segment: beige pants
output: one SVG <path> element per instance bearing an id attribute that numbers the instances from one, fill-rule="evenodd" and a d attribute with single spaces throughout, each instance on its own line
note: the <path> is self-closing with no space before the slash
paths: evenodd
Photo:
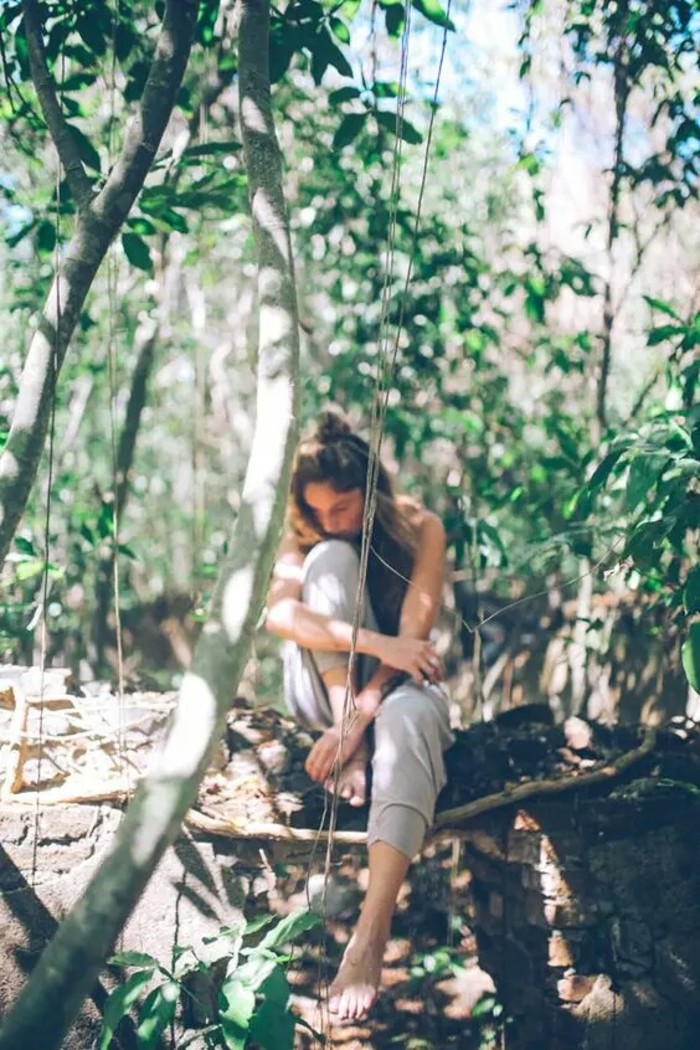
<path id="1" fill-rule="evenodd" d="M 452 742 L 447 697 L 440 687 L 418 685 L 412 681 L 404 681 L 387 695 L 382 703 L 374 723 L 374 749 L 372 759 L 372 790 L 368 828 L 368 844 L 382 840 L 411 858 L 419 852 L 427 829 L 432 823 L 436 798 L 445 782 L 443 752 Z M 344 541 L 330 539 L 315 546 L 305 560 L 302 600 L 314 610 L 351 623 L 356 601 L 359 576 L 359 556 L 354 546 Z M 296 718 L 309 728 L 324 728 L 332 725 L 332 713 L 321 675 L 332 668 L 347 665 L 347 653 L 306 650 L 287 642 L 284 648 L 285 701 Z M 377 665 L 373 658 L 357 657 L 356 678 L 360 688 L 367 682 Z M 370 629 L 378 629 L 370 603 L 366 597 L 360 624 Z"/>

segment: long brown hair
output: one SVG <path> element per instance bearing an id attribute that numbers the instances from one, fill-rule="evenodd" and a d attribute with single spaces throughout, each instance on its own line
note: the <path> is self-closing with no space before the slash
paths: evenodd
<path id="1" fill-rule="evenodd" d="M 328 484 L 338 493 L 359 489 L 366 495 L 370 452 L 368 443 L 352 431 L 345 419 L 336 412 L 326 411 L 318 418 L 311 434 L 299 443 L 292 474 L 288 513 L 289 523 L 303 550 L 307 550 L 328 537 L 319 526 L 313 511 L 304 498 L 307 485 L 314 483 Z M 376 472 L 376 511 L 372 531 L 367 573 L 367 584 L 372 605 L 381 631 L 387 634 L 397 634 L 401 607 L 412 571 L 416 552 L 417 531 L 413 520 L 417 507 L 412 501 L 395 494 L 390 476 L 382 464 L 378 462 Z"/>

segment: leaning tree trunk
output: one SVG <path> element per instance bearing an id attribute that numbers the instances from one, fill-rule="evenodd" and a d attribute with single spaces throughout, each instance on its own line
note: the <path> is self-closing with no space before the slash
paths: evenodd
<path id="1" fill-rule="evenodd" d="M 240 109 L 254 229 L 258 251 L 260 324 L 256 429 L 241 500 L 241 508 L 213 600 L 211 614 L 195 650 L 193 668 L 184 678 L 172 726 L 161 755 L 131 801 L 109 854 L 46 950 L 0 1032 L 0 1050 L 15 1050 L 19 1047 L 47 1050 L 58 1047 L 94 981 L 105 958 L 194 799 L 213 746 L 223 730 L 227 708 L 242 673 L 260 615 L 280 533 L 296 435 L 298 350 L 297 313 L 289 231 L 282 190 L 280 158 L 271 114 L 268 61 L 269 41 L 269 0 L 242 0 L 239 47 Z"/>
<path id="2" fill-rule="evenodd" d="M 32 77 L 41 108 L 79 211 L 76 226 L 44 306 L 29 347 L 7 443 L 0 457 L 0 568 L 3 563 L 23 513 L 36 476 L 49 425 L 56 381 L 90 287 L 111 243 L 124 222 L 143 185 L 171 115 L 190 55 L 198 5 L 197 0 L 167 0 L 161 31 L 138 110 L 126 133 L 123 150 L 100 193 L 95 194 L 82 162 L 77 143 L 61 109 L 54 82 L 49 74 L 42 36 L 43 24 L 37 0 L 23 0 L 24 25 Z"/>

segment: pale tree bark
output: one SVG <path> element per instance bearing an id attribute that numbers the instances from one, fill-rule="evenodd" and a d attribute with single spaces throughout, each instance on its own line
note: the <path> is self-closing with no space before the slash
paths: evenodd
<path id="1" fill-rule="evenodd" d="M 228 556 L 215 591 L 211 613 L 195 650 L 193 668 L 184 678 L 172 725 L 162 751 L 128 807 L 109 854 L 44 953 L 0 1032 L 0 1050 L 30 1047 L 34 1050 L 58 1048 L 111 947 L 193 801 L 213 746 L 224 728 L 227 708 L 240 680 L 261 612 L 281 530 L 297 430 L 298 322 L 289 230 L 281 183 L 281 164 L 271 113 L 269 83 L 269 0 L 242 0 L 240 7 L 239 68 L 241 122 L 258 259 L 259 331 L 257 416 L 253 444 Z"/>
<path id="2" fill-rule="evenodd" d="M 606 245 L 607 265 L 608 269 L 603 296 L 603 322 L 601 336 L 601 345 L 596 388 L 596 408 L 592 428 L 593 442 L 599 442 L 607 426 L 607 393 L 612 360 L 613 330 L 618 309 L 613 300 L 614 281 L 615 247 L 619 235 L 620 221 L 620 200 L 622 188 L 624 157 L 624 144 L 630 88 L 629 76 L 627 68 L 627 45 L 625 37 L 624 16 L 627 5 L 625 0 L 620 6 L 620 35 L 615 45 L 613 80 L 616 125 L 611 189 L 608 210 Z"/>
<path id="3" fill-rule="evenodd" d="M 34 482 L 46 438 L 57 379 L 88 292 L 111 243 L 126 218 L 143 185 L 171 115 L 189 57 L 196 22 L 197 0 L 167 0 L 161 30 L 139 107 L 126 132 L 124 147 L 101 191 L 94 194 L 58 100 L 54 83 L 48 71 L 42 38 L 42 23 L 37 0 L 23 0 L 24 22 L 32 75 L 39 102 L 78 208 L 77 221 L 32 338 L 21 378 L 8 440 L 0 458 L 0 568 L 5 559 Z"/>

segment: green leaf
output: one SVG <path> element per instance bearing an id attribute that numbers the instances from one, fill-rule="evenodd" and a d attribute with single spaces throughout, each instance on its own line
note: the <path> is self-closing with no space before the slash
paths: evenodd
<path id="1" fill-rule="evenodd" d="M 355 139 L 365 126 L 368 113 L 350 113 L 344 116 L 334 136 L 332 147 L 334 151 L 340 150 L 351 143 Z"/>
<path id="2" fill-rule="evenodd" d="M 441 4 L 436 0 L 413 0 L 413 7 L 421 13 L 431 22 L 441 27 L 454 31 L 455 27 L 453 22 L 448 18 L 446 13 Z"/>
<path id="3" fill-rule="evenodd" d="M 245 926 L 244 936 L 247 937 L 272 924 L 278 918 L 273 914 L 261 914 L 248 921 Z"/>
<path id="4" fill-rule="evenodd" d="M 142 236 L 154 235 L 157 231 L 156 226 L 149 220 L 142 216 L 127 217 L 126 225 L 136 233 Z"/>
<path id="5" fill-rule="evenodd" d="M 78 7 L 76 16 L 75 27 L 78 33 L 91 51 L 98 56 L 104 55 L 107 47 L 105 36 L 100 24 L 101 19 L 95 17 L 95 11 L 91 14 L 81 13 Z"/>
<path id="6" fill-rule="evenodd" d="M 318 914 L 307 909 L 300 908 L 295 910 L 278 922 L 266 935 L 257 947 L 256 951 L 261 951 L 278 948 L 296 939 L 299 935 L 319 926 L 321 921 Z"/>
<path id="7" fill-rule="evenodd" d="M 325 28 L 320 28 L 308 43 L 312 55 L 311 70 L 315 84 L 320 84 L 322 78 L 329 65 L 334 67 L 342 76 L 353 77 L 352 68 L 340 49 L 333 41 L 331 35 Z"/>
<path id="8" fill-rule="evenodd" d="M 605 484 L 625 449 L 617 448 L 608 453 L 598 465 L 595 470 L 588 483 L 588 487 L 593 491 L 602 488 Z"/>
<path id="9" fill-rule="evenodd" d="M 295 1019 L 293 1014 L 275 1003 L 265 999 L 251 1020 L 250 1029 L 251 1038 L 265 1050 L 293 1050 L 294 1044 Z"/>
<path id="10" fill-rule="evenodd" d="M 38 556 L 34 543 L 30 540 L 22 536 L 15 536 L 14 543 L 18 550 L 27 555 L 34 557 Z"/>
<path id="11" fill-rule="evenodd" d="M 22 583 L 41 574 L 44 570 L 44 563 L 42 559 L 37 558 L 20 562 L 16 565 L 15 572 L 16 579 Z"/>
<path id="12" fill-rule="evenodd" d="M 647 346 L 653 346 L 665 341 L 674 336 L 685 334 L 686 328 L 675 325 L 663 325 L 650 330 L 647 341 Z"/>
<path id="13" fill-rule="evenodd" d="M 334 91 L 329 94 L 328 99 L 331 105 L 336 105 L 359 98 L 361 93 L 359 89 L 351 86 L 347 86 Z"/>
<path id="14" fill-rule="evenodd" d="M 101 162 L 99 154 L 89 139 L 83 132 L 73 125 L 67 124 L 76 142 L 80 158 L 87 167 L 99 172 L 101 171 Z"/>
<path id="15" fill-rule="evenodd" d="M 700 692 L 700 622 L 695 622 L 690 624 L 687 638 L 683 644 L 681 652 L 683 668 L 689 683 L 696 692 Z"/>
<path id="16" fill-rule="evenodd" d="M 56 245 L 56 228 L 54 223 L 44 219 L 37 227 L 36 236 L 36 244 L 37 248 L 40 253 L 49 253 L 53 251 Z"/>
<path id="17" fill-rule="evenodd" d="M 272 1002 L 284 1009 L 288 1007 L 289 1001 L 291 994 L 291 989 L 281 965 L 276 964 L 266 979 L 259 987 L 258 992 L 262 995 L 265 1000 Z"/>
<path id="18" fill-rule="evenodd" d="M 344 44 L 349 44 L 351 39 L 349 29 L 345 22 L 334 16 L 331 16 L 329 20 L 332 32 L 336 38 Z"/>
<path id="19" fill-rule="evenodd" d="M 405 23 L 405 13 L 403 3 L 394 3 L 382 4 L 385 10 L 385 19 L 387 32 L 389 36 L 395 38 L 400 36 L 403 31 Z"/>
<path id="20" fill-rule="evenodd" d="M 147 272 L 152 272 L 153 267 L 153 263 L 148 245 L 145 242 L 138 234 L 131 232 L 124 232 L 121 236 L 121 240 L 124 251 L 127 258 L 130 263 L 137 268 Z"/>
<path id="21" fill-rule="evenodd" d="M 269 977 L 278 963 L 278 956 L 271 954 L 259 954 L 257 948 L 243 949 L 240 955 L 250 955 L 249 959 L 241 966 L 229 964 L 228 975 L 239 979 L 250 989 L 257 991 L 260 987 Z"/>
<path id="22" fill-rule="evenodd" d="M 418 144 L 422 142 L 422 134 L 409 122 L 405 118 L 397 122 L 396 114 L 385 111 L 377 111 L 375 114 L 378 124 L 393 134 L 398 134 L 401 139 L 411 144 Z"/>
<path id="23" fill-rule="evenodd" d="M 107 1000 L 102 1023 L 101 1038 L 99 1045 L 99 1050 L 107 1050 L 117 1027 L 122 1019 L 129 1011 L 131 1007 L 137 1000 L 142 990 L 152 979 L 152 971 L 142 970 L 132 974 L 110 994 Z"/>
<path id="24" fill-rule="evenodd" d="M 389 81 L 376 81 L 372 87 L 372 92 L 377 99 L 394 98 L 398 98 L 400 90 L 400 86 L 398 83 Z"/>
<path id="25" fill-rule="evenodd" d="M 169 982 L 157 987 L 146 997 L 140 1011 L 141 1021 L 136 1032 L 138 1043 L 140 1050 L 155 1050 L 159 1043 L 161 1035 L 174 1019 L 180 992 L 180 988 L 177 982 Z"/>
<path id="26" fill-rule="evenodd" d="M 649 460 L 647 456 L 642 454 L 635 457 L 631 462 L 625 494 L 625 505 L 630 510 L 634 510 L 644 498 L 654 480 L 649 468 Z"/>
<path id="27" fill-rule="evenodd" d="M 493 1014 L 494 1008 L 497 1004 L 497 1000 L 494 996 L 486 994 L 476 1002 L 471 1011 L 471 1016 L 475 1018 L 483 1018 Z"/>
<path id="28" fill-rule="evenodd" d="M 219 1000 L 219 1017 L 226 1047 L 230 1050 L 244 1050 L 248 1035 L 250 1020 L 255 1009 L 256 998 L 254 991 L 234 976 L 226 979 L 222 985 Z"/>
<path id="29" fill-rule="evenodd" d="M 675 319 L 680 322 L 682 320 L 679 316 L 667 301 L 644 295 L 643 297 L 648 304 L 654 309 L 667 315 Z"/>
<path id="30" fill-rule="evenodd" d="M 691 614 L 700 613 L 700 566 L 696 566 L 690 572 L 686 580 L 683 592 L 683 602 L 686 613 Z"/>
<path id="31" fill-rule="evenodd" d="M 126 951 L 112 956 L 108 961 L 110 965 L 125 967 L 136 967 L 142 970 L 147 969 L 153 971 L 159 967 L 158 961 L 151 954 L 135 951 Z"/>

